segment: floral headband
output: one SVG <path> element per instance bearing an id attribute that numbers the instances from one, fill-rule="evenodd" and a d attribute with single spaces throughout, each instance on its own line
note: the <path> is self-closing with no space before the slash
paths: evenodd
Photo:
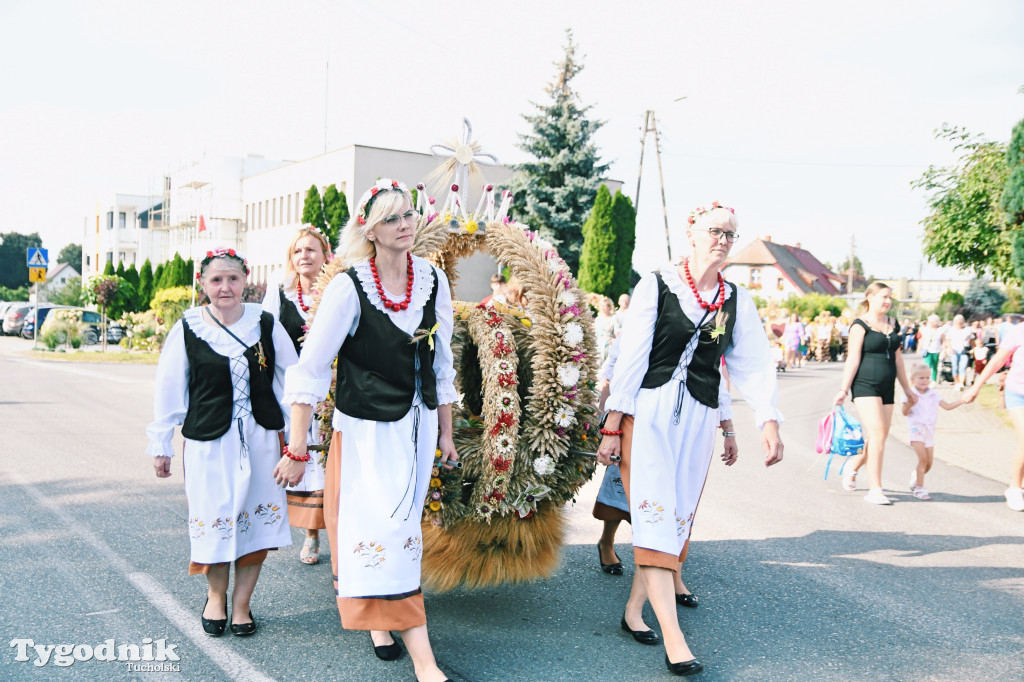
<path id="1" fill-rule="evenodd" d="M 203 272 L 208 264 L 213 260 L 219 258 L 231 258 L 236 260 L 242 264 L 247 276 L 250 272 L 246 258 L 232 248 L 218 247 L 207 251 L 205 257 L 201 260 L 200 268 L 196 275 L 196 280 L 201 279 Z"/>
<path id="2" fill-rule="evenodd" d="M 721 208 L 734 214 L 735 210 L 729 207 L 723 206 L 717 201 L 713 201 L 709 208 L 702 206 L 697 208 L 689 214 L 687 221 L 689 225 L 694 225 L 697 219 L 713 210 Z"/>
<path id="3" fill-rule="evenodd" d="M 406 194 L 408 191 L 405 185 L 399 181 L 386 178 L 380 178 L 375 184 L 360 197 L 357 210 L 357 220 L 359 225 L 366 225 L 368 213 L 372 202 L 379 193 L 383 191 L 398 191 Z"/>

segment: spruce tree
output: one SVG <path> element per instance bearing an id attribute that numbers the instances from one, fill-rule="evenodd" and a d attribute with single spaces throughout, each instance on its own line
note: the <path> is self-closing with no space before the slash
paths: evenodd
<path id="1" fill-rule="evenodd" d="M 111 261 L 107 261 L 104 269 L 102 274 L 106 277 L 114 276 L 116 274 L 115 269 Z"/>
<path id="2" fill-rule="evenodd" d="M 305 224 L 310 224 L 322 230 L 326 231 L 326 225 L 323 204 L 318 190 L 315 184 L 309 188 L 306 196 L 302 216 L 302 222 Z"/>
<path id="3" fill-rule="evenodd" d="M 590 106 L 582 106 L 578 95 L 571 86 L 572 79 L 584 68 L 577 58 L 577 46 L 573 41 L 572 30 L 567 30 L 567 40 L 563 60 L 556 62 L 557 72 L 554 81 L 545 88 L 552 101 L 546 105 L 535 104 L 538 113 L 523 116 L 533 130 L 528 134 L 520 134 L 518 147 L 533 156 L 535 161 L 517 166 L 511 185 L 514 196 L 513 212 L 517 220 L 526 224 L 556 245 L 560 253 L 575 274 L 578 266 L 583 238 L 582 225 L 593 205 L 601 178 L 609 165 L 600 163 L 598 149 L 591 139 L 604 122 L 586 119 Z"/>
<path id="4" fill-rule="evenodd" d="M 336 246 L 341 231 L 350 216 L 346 195 L 337 189 L 335 185 L 331 183 L 325 191 L 323 199 L 325 218 L 327 225 L 325 232 L 332 247 Z"/>
<path id="5" fill-rule="evenodd" d="M 615 195 L 612 201 L 612 221 L 615 233 L 615 254 L 613 267 L 614 273 L 610 296 L 614 299 L 624 293 L 628 293 L 631 287 L 632 260 L 636 239 L 635 235 L 636 213 L 630 199 L 619 190 Z"/>
<path id="6" fill-rule="evenodd" d="M 153 295 L 154 274 L 150 260 L 147 258 L 144 262 L 139 273 L 139 290 L 138 297 L 140 310 L 147 310 Z"/>
<path id="7" fill-rule="evenodd" d="M 142 305 L 140 287 L 140 275 L 133 262 L 125 271 L 124 278 L 128 283 L 132 285 L 133 291 L 132 299 L 128 302 L 127 309 L 131 312 L 136 312 L 143 309 Z"/>
<path id="8" fill-rule="evenodd" d="M 580 286 L 583 290 L 609 296 L 613 295 L 612 287 L 615 279 L 616 236 L 613 221 L 613 209 L 612 198 L 607 186 L 602 184 L 597 191 L 596 198 L 589 216 L 583 225 L 582 232 L 584 240 L 580 256 L 578 280 Z"/>
<path id="9" fill-rule="evenodd" d="M 165 288 L 163 282 L 166 268 L 165 263 L 159 263 L 154 271 L 152 288 L 150 292 L 150 300 L 156 292 Z"/>
<path id="10" fill-rule="evenodd" d="M 194 260 L 190 258 L 189 260 L 184 261 L 179 286 L 191 287 L 195 281 L 195 265 Z"/>

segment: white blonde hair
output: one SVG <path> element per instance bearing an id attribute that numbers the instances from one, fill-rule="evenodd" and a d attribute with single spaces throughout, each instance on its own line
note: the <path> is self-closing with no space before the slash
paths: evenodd
<path id="1" fill-rule="evenodd" d="M 738 221 L 735 215 L 731 210 L 719 206 L 696 217 L 693 227 L 705 230 L 716 227 L 720 228 L 730 224 L 735 232 L 739 230 Z"/>
<path id="2" fill-rule="evenodd" d="M 365 225 L 359 224 L 358 213 L 352 216 L 341 233 L 336 257 L 342 260 L 342 269 L 347 269 L 360 262 L 366 261 L 377 253 L 373 241 L 367 238 L 368 233 L 387 216 L 398 212 L 404 199 L 412 207 L 412 199 L 410 193 L 394 189 L 382 191 L 375 196 L 370 205 Z"/>

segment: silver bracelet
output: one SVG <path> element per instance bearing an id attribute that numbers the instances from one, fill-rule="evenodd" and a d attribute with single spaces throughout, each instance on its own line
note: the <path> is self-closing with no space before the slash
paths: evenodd
<path id="1" fill-rule="evenodd" d="M 723 437 L 727 438 L 732 437 L 734 438 L 736 436 L 736 432 L 734 431 L 728 431 L 723 429 L 722 434 L 723 432 Z"/>

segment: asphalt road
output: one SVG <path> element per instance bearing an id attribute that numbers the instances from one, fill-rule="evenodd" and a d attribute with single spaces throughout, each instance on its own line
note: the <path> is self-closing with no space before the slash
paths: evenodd
<path id="1" fill-rule="evenodd" d="M 683 578 L 701 600 L 699 608 L 678 611 L 688 642 L 706 667 L 702 680 L 1024 680 L 1024 515 L 1008 511 L 1001 494 L 1005 485 L 938 462 L 929 479 L 933 502 L 916 501 L 905 489 L 914 454 L 890 439 L 885 484 L 896 504 L 878 508 L 822 479 L 825 460 L 813 452 L 816 424 L 838 384 L 839 366 L 809 368 L 779 376 L 786 461 L 768 470 L 763 467 L 749 409 L 736 401 L 741 460 L 731 469 L 713 462 Z M 342 631 L 331 594 L 329 561 L 310 568 L 297 562 L 298 544 L 272 554 L 264 568 L 253 604 L 261 629 L 254 638 L 207 638 L 198 624 L 206 580 L 186 575 L 188 551 L 180 458 L 167 481 L 154 478 L 143 432 L 151 416 L 153 366 L 43 363 L 11 353 L 22 345 L 0 338 L 0 634 L 8 644 L 0 655 L 0 679 L 108 680 L 124 676 L 181 680 L 414 680 L 409 658 L 387 664 L 374 659 L 365 633 Z M 595 565 L 599 524 L 588 515 L 597 487 L 591 483 L 568 512 L 569 532 L 560 568 L 551 580 L 528 585 L 426 595 L 431 635 L 440 665 L 454 680 L 668 680 L 661 648 L 638 645 L 618 628 L 632 573 L 628 526 L 621 529 L 617 551 L 628 566 L 624 577 L 606 576 Z M 91 660 L 56 666 L 57 650 L 43 666 L 30 645 L 146 644 L 147 638 L 174 648 L 173 672 L 132 672 L 125 663 Z"/>

